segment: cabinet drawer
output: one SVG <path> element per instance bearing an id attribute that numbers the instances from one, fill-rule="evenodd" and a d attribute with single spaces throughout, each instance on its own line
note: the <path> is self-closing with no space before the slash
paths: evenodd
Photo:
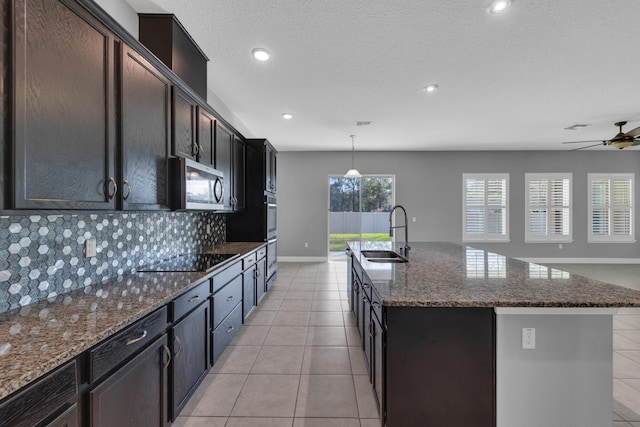
<path id="1" fill-rule="evenodd" d="M 210 295 L 210 286 L 209 281 L 205 281 L 174 300 L 170 303 L 171 313 L 170 321 L 173 322 L 177 321 L 193 309 L 197 307 L 200 303 L 205 302 Z"/>
<path id="2" fill-rule="evenodd" d="M 255 263 L 257 260 L 256 256 L 256 252 L 252 252 L 252 253 L 248 255 L 243 258 L 243 269 L 245 270 Z"/>
<path id="3" fill-rule="evenodd" d="M 381 300 L 378 295 L 376 291 L 372 286 L 371 288 L 371 309 L 372 313 L 374 313 L 376 317 L 378 322 L 381 323 L 383 319 L 382 318 L 382 305 Z"/>
<path id="4" fill-rule="evenodd" d="M 213 336 L 212 343 L 213 343 L 212 356 L 213 354 L 212 362 L 215 363 L 226 348 L 239 331 L 242 325 L 242 304 L 238 304 L 233 310 L 229 316 L 223 320 L 219 326 L 212 332 Z"/>
<path id="5" fill-rule="evenodd" d="M 224 270 L 214 275 L 213 280 L 212 278 L 213 283 L 212 288 L 212 293 L 215 293 L 224 286 L 237 276 L 242 273 L 243 267 L 241 261 L 238 261 L 224 269 Z"/>
<path id="6" fill-rule="evenodd" d="M 265 257 L 266 255 L 267 250 L 266 247 L 262 247 L 257 250 L 257 259 L 260 260 L 260 259 Z"/>
<path id="7" fill-rule="evenodd" d="M 88 351 L 89 355 L 89 382 L 93 382 L 118 365 L 137 351 L 151 342 L 158 336 L 165 331 L 167 324 L 167 309 L 166 306 L 159 309 L 113 336 L 101 344 Z"/>
<path id="8" fill-rule="evenodd" d="M 213 325 L 214 329 L 218 326 L 223 319 L 227 316 L 242 299 L 242 290 L 243 279 L 241 275 L 240 275 L 224 287 L 213 296 Z"/>
<path id="9" fill-rule="evenodd" d="M 29 386 L 17 395 L 11 398 L 0 405 L 0 427 L 30 427 L 38 424 L 51 415 L 77 394 L 76 362 L 73 360 Z"/>

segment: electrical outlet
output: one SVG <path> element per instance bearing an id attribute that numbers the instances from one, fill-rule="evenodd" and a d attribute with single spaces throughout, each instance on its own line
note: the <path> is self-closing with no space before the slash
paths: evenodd
<path id="1" fill-rule="evenodd" d="M 84 256 L 87 258 L 96 257 L 97 253 L 97 248 L 96 239 L 86 239 L 84 245 Z"/>
<path id="2" fill-rule="evenodd" d="M 211 226 L 212 225 L 208 224 L 206 226 L 206 233 L 207 235 L 211 234 Z"/>
<path id="3" fill-rule="evenodd" d="M 308 242 L 305 242 L 304 245 L 305 248 L 308 248 L 309 246 Z"/>
<path id="4" fill-rule="evenodd" d="M 558 245 L 559 249 L 562 249 L 563 248 L 563 244 L 561 243 Z"/>
<path id="5" fill-rule="evenodd" d="M 535 328 L 523 328 L 522 331 L 522 348 L 525 349 L 535 349 Z"/>
<path id="6" fill-rule="evenodd" d="M 415 223 L 416 221 L 416 217 L 412 217 L 412 222 Z"/>

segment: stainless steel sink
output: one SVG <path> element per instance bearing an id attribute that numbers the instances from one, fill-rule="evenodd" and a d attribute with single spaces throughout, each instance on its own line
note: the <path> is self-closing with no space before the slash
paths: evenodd
<path id="1" fill-rule="evenodd" d="M 393 251 L 387 250 L 365 250 L 360 252 L 367 260 L 371 262 L 384 263 L 404 263 L 408 262 L 408 259 Z"/>

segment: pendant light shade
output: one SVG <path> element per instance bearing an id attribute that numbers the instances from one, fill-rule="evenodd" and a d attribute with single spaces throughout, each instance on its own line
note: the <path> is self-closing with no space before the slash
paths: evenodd
<path id="1" fill-rule="evenodd" d="M 352 167 L 345 173 L 344 177 L 347 178 L 361 178 L 362 175 L 360 173 L 357 169 L 355 169 L 354 163 L 355 149 L 354 140 L 356 136 L 354 135 L 350 135 L 352 142 Z"/>

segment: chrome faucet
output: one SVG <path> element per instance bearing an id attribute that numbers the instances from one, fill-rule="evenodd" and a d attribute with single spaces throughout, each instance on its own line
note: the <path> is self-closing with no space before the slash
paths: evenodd
<path id="1" fill-rule="evenodd" d="M 407 213 L 405 208 L 401 205 L 396 205 L 391 208 L 389 219 L 390 225 L 389 232 L 389 236 L 393 238 L 393 232 L 394 228 L 405 228 L 405 234 L 404 247 L 400 247 L 400 253 L 408 258 L 409 250 L 411 249 L 409 245 L 408 234 L 408 226 Z M 402 209 L 404 213 L 404 226 L 393 226 L 392 220 L 394 211 L 398 208 Z"/>

